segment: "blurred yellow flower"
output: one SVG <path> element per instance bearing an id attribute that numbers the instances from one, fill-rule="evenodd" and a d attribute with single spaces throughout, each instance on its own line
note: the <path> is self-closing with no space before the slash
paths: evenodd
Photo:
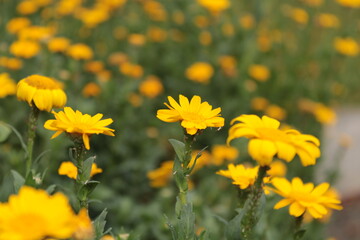
<path id="1" fill-rule="evenodd" d="M 226 24 L 223 24 L 221 28 L 224 35 L 225 36 L 233 36 L 235 32 L 235 30 L 233 24 L 229 23 L 224 23 Z"/>
<path id="2" fill-rule="evenodd" d="M 321 144 L 315 136 L 302 134 L 296 130 L 291 129 L 287 130 L 279 130 L 280 122 L 267 116 L 260 118 L 255 115 L 240 115 L 240 116 L 232 120 L 231 124 L 234 124 L 229 130 L 229 135 L 227 141 L 228 145 L 235 138 L 245 137 L 250 139 L 248 146 L 248 151 L 251 157 L 255 160 L 262 166 L 266 166 L 270 165 L 275 155 L 279 158 L 289 162 L 294 158 L 296 154 L 300 157 L 301 162 L 303 166 L 314 165 L 316 161 L 316 158 L 320 157 L 320 151 L 318 147 Z"/>
<path id="3" fill-rule="evenodd" d="M 207 165 L 211 165 L 213 162 L 212 160 L 212 156 L 209 152 L 205 150 L 201 152 L 201 156 L 197 158 L 197 160 L 196 158 L 197 156 L 200 151 L 198 150 L 193 150 L 191 154 L 191 159 L 187 167 L 191 167 L 195 164 L 195 166 L 192 172 L 193 174 L 193 172 L 197 171 Z M 196 160 L 196 164 L 195 162 L 195 158 Z"/>
<path id="4" fill-rule="evenodd" d="M 212 162 L 213 164 L 218 166 L 221 165 L 226 161 L 233 161 L 238 157 L 239 153 L 237 149 L 233 147 L 225 145 L 214 145 L 212 148 L 211 152 L 212 158 Z"/>
<path id="5" fill-rule="evenodd" d="M 210 24 L 210 20 L 207 17 L 203 16 L 199 15 L 201 16 L 196 16 L 194 20 L 194 24 L 198 27 L 200 28 L 204 28 L 208 26 Z"/>
<path id="6" fill-rule="evenodd" d="M 166 161 L 162 163 L 160 167 L 147 173 L 147 176 L 150 181 L 150 186 L 156 188 L 158 188 L 163 187 L 167 185 L 172 175 L 172 171 L 174 162 L 172 161 Z"/>
<path id="7" fill-rule="evenodd" d="M 335 196 L 328 194 L 328 192 L 330 185 L 327 183 L 323 183 L 315 187 L 313 183 L 304 184 L 300 178 L 293 178 L 291 183 L 285 178 L 272 178 L 272 183 L 275 188 L 271 190 L 278 194 L 284 198 L 275 205 L 273 209 L 278 209 L 290 205 L 289 210 L 289 214 L 296 217 L 300 216 L 306 212 L 310 213 L 312 217 L 317 219 L 321 218 L 328 213 L 329 210 L 332 209 L 341 210 L 342 206 L 340 205 L 341 201 Z"/>
<path id="8" fill-rule="evenodd" d="M 335 50 L 344 55 L 351 56 L 356 56 L 358 55 L 360 50 L 359 48 L 359 44 L 352 38 L 349 37 L 345 38 L 335 38 L 334 43 Z"/>
<path id="9" fill-rule="evenodd" d="M 68 177 L 76 180 L 78 171 L 77 172 L 77 168 L 72 162 L 68 161 L 64 161 L 66 162 L 62 162 L 58 170 L 58 174 L 60 175 L 64 175 Z M 99 169 L 96 163 L 93 163 L 92 166 L 90 175 L 91 177 L 95 175 L 103 172 L 103 171 L 100 167 Z"/>
<path id="10" fill-rule="evenodd" d="M 99 240 L 117 240 L 115 238 L 110 235 L 105 235 Z"/>
<path id="11" fill-rule="evenodd" d="M 70 40 L 66 38 L 62 37 L 56 37 L 58 38 L 53 38 L 49 40 L 48 45 L 48 47 L 49 51 L 54 52 L 65 52 L 70 45 Z"/>
<path id="12" fill-rule="evenodd" d="M 38 54 L 40 50 L 40 46 L 37 42 L 33 41 L 25 40 L 20 40 L 13 42 L 10 46 L 10 51 L 14 56 L 19 57 L 25 58 L 29 58 L 33 57 Z"/>
<path id="13" fill-rule="evenodd" d="M 16 17 L 18 18 L 13 18 L 9 21 L 7 22 L 6 27 L 7 31 L 10 33 L 15 34 L 21 30 L 31 25 L 31 21 L 27 18 L 23 17 Z"/>
<path id="14" fill-rule="evenodd" d="M 19 70 L 23 65 L 22 60 L 16 58 L 0 57 L 0 66 L 12 70 Z"/>
<path id="15" fill-rule="evenodd" d="M 308 22 L 309 16 L 307 12 L 303 9 L 299 8 L 294 8 L 290 10 L 290 15 L 293 20 L 298 23 L 303 24 L 307 24 Z"/>
<path id="16" fill-rule="evenodd" d="M 143 6 L 146 13 L 147 13 L 151 20 L 156 21 L 165 21 L 167 18 L 167 13 L 162 4 L 159 2 L 151 0 L 146 0 L 148 1 L 143 1 Z"/>
<path id="17" fill-rule="evenodd" d="M 29 26 L 18 31 L 18 35 L 19 39 L 24 40 L 30 40 L 39 41 L 48 39 L 53 35 L 54 35 L 56 31 L 54 27 L 36 26 Z"/>
<path id="18" fill-rule="evenodd" d="M 143 76 L 144 71 L 142 67 L 142 66 L 128 62 L 123 62 L 125 63 L 121 63 L 119 69 L 121 73 L 127 76 L 134 78 L 139 78 L 142 76 Z"/>
<path id="19" fill-rule="evenodd" d="M 61 193 L 57 193 L 51 196 L 44 190 L 38 190 L 27 186 L 23 186 L 17 195 L 11 195 L 7 203 L 0 203 L 0 239 L 15 239 L 38 240 L 48 238 L 65 239 L 70 238 L 75 231 L 78 222 L 78 218 L 73 211 L 65 195 Z"/>
<path id="20" fill-rule="evenodd" d="M 86 84 L 83 89 L 82 92 L 83 96 L 88 97 L 94 97 L 98 96 L 101 92 L 101 89 L 99 85 L 93 82 Z"/>
<path id="21" fill-rule="evenodd" d="M 166 102 L 165 105 L 170 109 L 162 109 L 157 111 L 157 118 L 163 121 L 168 122 L 176 122 L 181 121 L 181 126 L 186 129 L 187 134 L 194 135 L 200 131 L 205 129 L 208 127 L 216 127 L 218 128 L 224 126 L 224 118 L 220 117 L 221 108 L 212 109 L 212 106 L 207 103 L 209 102 L 201 102 L 201 98 L 198 96 L 193 96 L 190 102 L 185 96 L 181 95 L 180 94 L 179 99 L 180 104 L 177 103 L 173 98 L 169 96 L 168 99 L 170 106 Z"/>
<path id="22" fill-rule="evenodd" d="M 39 109 L 43 111 L 49 111 L 53 108 L 62 108 L 66 104 L 67 98 L 66 94 L 62 89 L 62 84 L 59 82 L 51 78 L 39 75 L 31 75 L 19 81 L 17 85 L 17 98 L 22 101 L 27 101 L 30 106 L 34 105 Z"/>
<path id="23" fill-rule="evenodd" d="M 253 97 L 255 98 L 251 99 L 251 108 L 256 111 L 263 111 L 268 107 L 269 103 L 269 102 L 266 98 L 260 97 Z"/>
<path id="24" fill-rule="evenodd" d="M 214 73 L 214 69 L 213 68 L 209 63 L 203 62 L 196 62 L 186 69 L 186 70 L 185 74 L 187 78 L 193 81 L 201 83 L 205 83 L 205 84 L 209 82 Z"/>
<path id="25" fill-rule="evenodd" d="M 272 105 L 267 106 L 265 110 L 265 114 L 270 117 L 282 121 L 280 120 L 284 120 L 286 118 L 287 114 L 285 109 L 280 107 L 280 106 L 274 104 L 270 104 Z"/>
<path id="26" fill-rule="evenodd" d="M 184 13 L 180 10 L 176 10 L 172 15 L 172 18 L 175 23 L 179 25 L 182 25 L 184 23 L 185 19 Z"/>
<path id="27" fill-rule="evenodd" d="M 128 41 L 131 45 L 138 46 L 142 46 L 146 43 L 146 39 L 144 35 L 142 34 L 130 34 L 128 37 Z"/>
<path id="28" fill-rule="evenodd" d="M 73 13 L 77 11 L 81 5 L 83 1 L 84 0 L 59 0 L 61 1 L 57 1 L 57 5 L 55 6 L 56 12 L 57 14 L 62 15 L 68 15 Z"/>
<path id="29" fill-rule="evenodd" d="M 88 214 L 88 210 L 85 208 L 84 208 L 80 210 L 77 217 L 78 219 L 76 229 L 72 237 L 75 240 L 89 240 L 94 238 L 94 229 L 90 218 Z"/>
<path id="30" fill-rule="evenodd" d="M 38 10 L 38 6 L 35 1 L 29 0 L 24 0 L 17 4 L 16 9 L 17 12 L 22 15 L 29 15 L 34 13 Z"/>
<path id="31" fill-rule="evenodd" d="M 126 62 L 128 62 L 128 57 L 125 53 L 119 52 L 114 52 L 116 53 L 112 53 L 109 57 L 108 60 L 109 64 L 114 65 L 120 65 Z"/>
<path id="32" fill-rule="evenodd" d="M 53 111 L 53 113 L 56 119 L 54 120 L 47 120 L 44 125 L 45 128 L 57 132 L 50 138 L 52 139 L 58 136 L 63 132 L 69 133 L 71 135 L 77 137 L 82 137 L 82 140 L 85 147 L 88 151 L 90 148 L 89 138 L 94 134 L 104 134 L 110 136 L 115 136 L 113 132 L 116 131 L 107 127 L 106 127 L 114 121 L 110 118 L 102 120 L 103 114 L 98 113 L 94 117 L 87 114 L 82 114 L 80 111 L 76 110 L 76 113 L 71 107 L 65 107 L 64 110 L 57 113 Z"/>
<path id="33" fill-rule="evenodd" d="M 85 63 L 84 68 L 87 71 L 91 73 L 98 73 L 104 70 L 104 66 L 103 62 L 99 61 L 92 61 Z"/>
<path id="34" fill-rule="evenodd" d="M 76 60 L 88 60 L 93 58 L 93 53 L 92 49 L 88 46 L 84 44 L 80 43 L 76 44 L 75 44 L 68 47 L 67 51 L 67 55 Z"/>
<path id="35" fill-rule="evenodd" d="M 272 161 L 271 165 L 270 163 L 270 168 L 267 172 L 268 175 L 272 177 L 282 177 L 286 175 L 287 170 L 286 166 L 282 161 L 276 160 L 277 161 Z"/>
<path id="36" fill-rule="evenodd" d="M 147 32 L 147 35 L 151 41 L 156 42 L 162 42 L 166 40 L 167 38 L 167 33 L 164 29 L 157 27 L 153 26 L 149 28 Z"/>
<path id="37" fill-rule="evenodd" d="M 233 164 L 229 164 L 227 170 L 221 170 L 217 172 L 216 173 L 216 174 L 229 178 L 233 180 L 232 184 L 237 185 L 241 188 L 239 189 L 245 189 L 254 184 L 255 181 L 257 177 L 259 167 L 258 166 L 254 167 L 246 167 L 242 164 L 236 165 L 236 166 Z"/>
<path id="38" fill-rule="evenodd" d="M 325 0 L 302 0 L 304 3 L 310 6 L 317 7 L 322 5 L 324 1 Z"/>
<path id="39" fill-rule="evenodd" d="M 128 97 L 128 100 L 132 106 L 137 107 L 141 106 L 143 102 L 143 98 L 139 95 L 135 93 L 131 93 Z"/>
<path id="40" fill-rule="evenodd" d="M 225 75 L 229 77 L 234 77 L 236 74 L 237 70 L 237 62 L 235 58 L 236 57 L 226 55 L 225 56 L 221 56 L 218 61 L 219 61 L 220 66 Z"/>
<path id="41" fill-rule="evenodd" d="M 267 67 L 263 65 L 255 64 L 250 66 L 248 72 L 251 78 L 252 78 L 258 81 L 263 82 L 267 81 L 268 80 L 270 76 L 270 72 L 268 68 L 269 67 Z"/>
<path id="42" fill-rule="evenodd" d="M 0 92 L 0 98 L 3 98 L 9 95 L 14 95 L 16 92 L 16 85 L 14 81 L 10 77 L 8 73 L 0 73 L 0 87 L 1 85 Z"/>
<path id="43" fill-rule="evenodd" d="M 199 35 L 199 41 L 202 45 L 207 46 L 211 44 L 212 40 L 212 36 L 210 32 L 208 31 L 201 31 Z"/>
<path id="44" fill-rule="evenodd" d="M 150 98 L 154 98 L 156 97 L 164 91 L 164 89 L 162 83 L 159 78 L 153 75 L 149 75 L 140 85 L 139 88 L 139 92 L 143 95 Z"/>
<path id="45" fill-rule="evenodd" d="M 336 28 L 340 26 L 340 23 L 338 17 L 335 15 L 327 13 L 322 13 L 318 15 L 317 15 L 316 19 L 319 25 L 326 28 Z"/>
<path id="46" fill-rule="evenodd" d="M 353 8 L 360 8 L 360 0 L 337 0 L 338 3 L 343 6 Z"/>
<path id="47" fill-rule="evenodd" d="M 223 11 L 230 7 L 230 2 L 227 0 L 197 0 L 198 4 L 205 8 L 212 14 L 217 15 Z"/>
<path id="48" fill-rule="evenodd" d="M 314 115 L 317 121 L 323 124 L 331 124 L 335 123 L 336 119 L 336 114 L 334 110 L 320 103 L 319 103 L 315 105 L 314 110 Z"/>
<path id="49" fill-rule="evenodd" d="M 109 19 L 109 15 L 108 8 L 104 7 L 100 7 L 104 5 L 99 5 L 95 7 L 90 9 L 91 8 L 80 8 L 80 9 L 76 11 L 76 17 L 82 21 L 85 26 L 89 28 L 93 28 Z"/>
<path id="50" fill-rule="evenodd" d="M 255 25 L 255 20 L 253 16 L 254 15 L 249 14 L 245 14 L 239 18 L 239 22 L 241 27 L 245 29 L 252 29 Z"/>

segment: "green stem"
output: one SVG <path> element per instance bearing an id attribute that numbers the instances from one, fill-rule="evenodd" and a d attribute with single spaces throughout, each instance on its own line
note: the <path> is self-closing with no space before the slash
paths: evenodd
<path id="1" fill-rule="evenodd" d="M 298 240 L 302 239 L 303 234 L 301 232 L 301 227 L 303 220 L 303 216 L 305 215 L 301 215 L 301 216 L 295 218 L 294 236 L 293 238 L 294 240 Z"/>
<path id="2" fill-rule="evenodd" d="M 36 133 L 37 122 L 40 111 L 34 104 L 31 108 L 31 111 L 29 115 L 28 124 L 28 129 L 27 148 L 26 167 L 26 178 L 28 177 L 31 171 L 32 167 L 32 161 L 33 149 Z"/>
<path id="3" fill-rule="evenodd" d="M 76 184 L 75 186 L 79 203 L 80 207 L 80 209 L 84 208 L 88 209 L 88 197 L 86 193 L 83 197 L 83 195 L 81 191 L 82 187 L 86 184 L 87 179 L 85 179 L 84 174 L 84 161 L 85 147 L 81 139 L 74 139 L 75 146 L 74 151 L 74 156 L 76 161 L 77 173 Z"/>
<path id="4" fill-rule="evenodd" d="M 252 235 L 253 229 L 256 224 L 258 220 L 257 212 L 259 205 L 259 201 L 263 193 L 263 179 L 266 175 L 266 171 L 270 168 L 267 166 L 261 166 L 258 171 L 258 176 L 254 184 L 251 192 L 247 201 L 248 201 L 249 207 L 241 223 L 241 228 L 243 235 L 244 240 L 252 239 L 251 236 Z"/>

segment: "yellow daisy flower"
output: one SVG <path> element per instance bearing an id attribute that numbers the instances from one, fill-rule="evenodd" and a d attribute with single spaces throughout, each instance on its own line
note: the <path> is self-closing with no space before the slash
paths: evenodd
<path id="1" fill-rule="evenodd" d="M 51 139 L 52 139 L 58 136 L 63 132 L 69 133 L 76 136 L 81 136 L 86 149 L 89 150 L 90 148 L 89 137 L 94 134 L 103 134 L 111 136 L 115 136 L 113 132 L 116 131 L 107 127 L 106 127 L 114 121 L 111 118 L 102 120 L 100 120 L 104 115 L 99 113 L 94 116 L 91 116 L 87 114 L 82 114 L 80 111 L 76 110 L 76 113 L 71 107 L 65 107 L 64 110 L 57 113 L 53 111 L 53 113 L 56 119 L 54 120 L 49 120 L 45 122 L 44 126 L 46 129 L 56 131 L 56 132 Z"/>
<path id="2" fill-rule="evenodd" d="M 61 175 L 65 175 L 68 177 L 76 180 L 78 171 L 76 166 L 71 162 L 69 161 L 65 161 L 67 162 L 62 162 L 58 170 L 58 174 Z M 99 173 L 102 173 L 103 171 L 100 167 L 99 169 L 96 163 L 93 163 L 92 166 L 90 175 L 91 177 Z"/>
<path id="3" fill-rule="evenodd" d="M 73 211 L 65 195 L 61 193 L 57 193 L 51 196 L 44 190 L 39 190 L 26 186 L 25 186 L 20 189 L 18 195 L 11 195 L 8 202 L 4 203 L 0 203 L 0 239 L 19 239 L 36 240 L 48 238 L 65 239 L 70 238 L 76 230 L 78 218 Z"/>
<path id="4" fill-rule="evenodd" d="M 174 122 L 181 121 L 181 126 L 186 129 L 187 134 L 194 135 L 200 130 L 206 129 L 208 127 L 220 127 L 224 126 L 224 118 L 220 117 L 221 108 L 212 109 L 212 106 L 206 102 L 201 102 L 201 98 L 198 96 L 193 96 L 190 102 L 185 96 L 181 95 L 179 97 L 179 105 L 171 96 L 167 97 L 170 104 L 169 106 L 166 102 L 165 105 L 170 109 L 162 109 L 157 111 L 157 118 L 163 121 L 168 122 Z"/>
<path id="5" fill-rule="evenodd" d="M 0 86 L 2 86 L 0 90 L 0 98 L 3 98 L 9 95 L 12 95 L 16 93 L 16 86 L 15 82 L 11 79 L 8 73 L 0 73 Z"/>
<path id="6" fill-rule="evenodd" d="M 150 181 L 150 183 L 151 187 L 158 188 L 166 186 L 170 180 L 171 176 L 172 176 L 172 172 L 174 161 L 166 161 L 162 163 L 160 167 L 151 171 L 147 173 L 147 176 Z"/>
<path id="7" fill-rule="evenodd" d="M 65 93 L 62 89 L 61 83 L 51 78 L 43 76 L 37 75 L 32 75 L 21 80 L 17 85 L 17 98 L 23 101 L 27 101 L 31 107 L 33 103 L 39 109 L 43 111 L 49 111 L 53 108 L 61 108 L 66 104 L 67 98 Z"/>
<path id="8" fill-rule="evenodd" d="M 289 162 L 294 158 L 296 154 L 300 157 L 301 162 L 303 166 L 314 165 L 316 161 L 316 158 L 320 157 L 320 152 L 319 147 L 320 143 L 318 139 L 311 135 L 302 134 L 296 130 L 291 129 L 287 130 L 279 130 L 280 122 L 270 117 L 264 116 L 260 119 L 257 115 L 241 115 L 231 121 L 232 126 L 229 131 L 229 135 L 227 141 L 228 145 L 233 139 L 244 137 L 251 139 L 248 145 L 248 151 L 250 155 L 254 160 L 258 161 L 261 166 L 266 166 L 270 164 L 275 154 L 279 158 Z M 235 124 L 234 122 L 240 122 Z"/>
<path id="9" fill-rule="evenodd" d="M 245 189 L 254 184 L 258 174 L 258 170 L 259 166 L 253 167 L 245 167 L 244 165 L 240 164 L 235 166 L 234 164 L 229 164 L 228 166 L 228 170 L 221 170 L 216 173 L 216 174 L 232 179 L 234 185 L 238 185 L 241 189 Z"/>
<path id="10" fill-rule="evenodd" d="M 285 198 L 275 204 L 274 209 L 279 209 L 288 205 L 290 205 L 289 210 L 290 215 L 297 217 L 301 216 L 303 214 L 307 211 L 312 217 L 317 219 L 321 218 L 327 214 L 330 209 L 342 210 L 342 206 L 339 205 L 341 202 L 336 196 L 329 191 L 330 184 L 326 183 L 323 183 L 315 187 L 313 183 L 308 183 L 304 184 L 300 178 L 296 178 L 292 179 L 291 183 L 285 178 L 272 178 L 272 183 L 275 188 L 271 190 Z"/>

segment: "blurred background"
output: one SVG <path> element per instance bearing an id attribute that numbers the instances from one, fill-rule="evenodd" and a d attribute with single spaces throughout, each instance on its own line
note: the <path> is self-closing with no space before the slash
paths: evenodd
<path id="1" fill-rule="evenodd" d="M 105 208 L 109 209 L 108 224 L 117 232 L 132 232 L 144 239 L 170 239 L 164 215 L 173 220 L 176 189 L 171 177 L 171 166 L 166 162 L 173 159 L 174 153 L 167 139 L 172 138 L 182 140 L 183 130 L 175 123 L 165 123 L 156 118 L 156 110 L 163 108 L 168 96 L 178 99 L 179 93 L 189 97 L 198 95 L 214 107 L 221 107 L 226 126 L 221 129 L 207 130 L 197 138 L 196 150 L 208 146 L 198 170 L 190 177 L 193 189 L 190 193 L 196 213 L 199 232 L 205 228 L 213 239 L 223 239 L 223 224 L 219 219 L 231 219 L 235 214 L 237 190 L 230 182 L 214 173 L 225 168 L 230 161 L 239 163 L 247 160 L 246 141 L 235 141 L 232 148 L 225 147 L 225 143 L 231 119 L 241 114 L 267 115 L 282 122 L 284 127 L 291 126 L 304 133 L 312 134 L 321 139 L 322 156 L 317 165 L 305 168 L 296 160 L 287 165 L 286 177 L 300 176 L 305 182 L 312 181 L 319 182 L 327 181 L 334 185 L 342 197 L 345 209 L 333 217 L 327 230 L 317 221 L 308 222 L 305 239 L 359 239 L 360 209 L 359 149 L 360 133 L 359 121 L 360 79 L 359 59 L 360 19 L 360 0 L 270 0 L 264 1 L 214 0 L 0 0 L 0 84 L 0 120 L 14 126 L 24 136 L 29 107 L 14 96 L 14 84 L 29 75 L 38 74 L 52 77 L 62 82 L 68 97 L 67 106 L 92 115 L 99 113 L 114 120 L 115 137 L 95 136 L 91 139 L 91 149 L 88 154 L 97 156 L 96 162 L 104 171 L 93 178 L 101 182 L 92 196 L 91 215 L 96 216 Z M 68 152 L 71 142 L 63 136 L 50 141 L 51 133 L 43 128 L 43 123 L 54 116 L 45 112 L 40 115 L 35 152 L 37 156 L 46 151 L 38 162 L 38 169 L 47 169 L 42 187 L 56 183 L 58 191 L 62 191 L 71 196 L 72 181 L 56 173 L 60 163 L 69 159 Z M 10 169 L 23 170 L 23 154 L 18 138 L 12 133 L 0 146 L 1 200 L 5 201 L 12 192 Z M 290 221 L 286 209 L 276 212 L 272 208 L 278 198 L 270 195 L 266 213 L 262 218 L 259 226 L 266 226 L 271 221 L 274 228 L 264 233 L 263 239 L 282 239 L 281 230 Z"/>

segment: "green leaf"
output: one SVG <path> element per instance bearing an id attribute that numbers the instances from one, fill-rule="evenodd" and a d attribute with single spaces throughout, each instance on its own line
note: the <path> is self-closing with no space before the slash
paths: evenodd
<path id="1" fill-rule="evenodd" d="M 95 234 L 96 238 L 94 239 L 100 239 L 104 234 L 104 229 L 106 224 L 106 220 L 105 220 L 107 213 L 107 209 L 104 209 L 96 219 L 94 220 L 93 225 L 95 230 Z"/>
<path id="2" fill-rule="evenodd" d="M 57 185 L 54 184 L 50 185 L 48 188 L 47 186 L 46 192 L 50 194 L 53 194 L 55 190 L 56 186 Z"/>
<path id="3" fill-rule="evenodd" d="M 195 166 L 197 161 L 201 156 L 203 151 L 207 149 L 208 146 L 205 147 L 199 151 L 195 157 L 195 159 L 193 165 L 188 169 L 187 170 L 185 173 L 186 175 L 190 174 L 193 170 Z"/>
<path id="4" fill-rule="evenodd" d="M 178 157 L 180 162 L 183 163 L 185 160 L 185 144 L 183 142 L 173 139 L 169 139 L 170 144 L 172 145 L 175 151 L 177 157 Z"/>
<path id="5" fill-rule="evenodd" d="M 164 214 L 165 221 L 170 230 L 171 234 L 172 234 L 172 238 L 173 240 L 177 240 L 178 239 L 177 234 L 175 227 L 171 224 L 167 216 Z"/>
<path id="6" fill-rule="evenodd" d="M 96 181 L 88 181 L 81 187 L 78 193 L 78 197 L 80 200 L 84 200 L 88 198 L 87 197 L 96 187 L 100 182 Z"/>
<path id="7" fill-rule="evenodd" d="M 239 240 L 243 239 L 240 226 L 245 212 L 244 209 L 240 209 L 238 214 L 231 220 L 228 223 L 225 228 L 226 239 L 229 240 Z"/>
<path id="8" fill-rule="evenodd" d="M 84 161 L 83 169 L 83 173 L 82 177 L 84 178 L 80 179 L 82 181 L 86 181 L 91 178 L 90 177 L 91 173 L 92 165 L 96 157 L 95 156 L 91 157 L 90 157 Z"/>
<path id="9" fill-rule="evenodd" d="M 16 193 L 18 192 L 21 187 L 25 184 L 25 180 L 23 176 L 16 171 L 15 170 L 11 170 L 11 173 L 14 180 L 13 183 L 14 188 Z"/>
<path id="10" fill-rule="evenodd" d="M 25 151 L 26 154 L 27 152 L 27 147 L 21 135 L 12 125 L 1 122 L 13 131 L 18 138 L 24 151 Z"/>
<path id="11" fill-rule="evenodd" d="M 0 122 L 0 142 L 4 142 L 7 139 L 11 132 L 11 128 L 5 123 L 4 122 Z"/>
<path id="12" fill-rule="evenodd" d="M 177 227 L 176 227 L 178 235 L 178 239 L 185 240 L 192 240 L 196 239 L 195 228 L 195 215 L 193 212 L 193 208 L 191 203 L 188 203 L 182 207 L 180 215 L 180 219 L 178 220 Z"/>
<path id="13" fill-rule="evenodd" d="M 294 234 L 294 239 L 298 240 L 302 239 L 306 231 L 307 230 L 302 229 L 298 231 Z"/>

